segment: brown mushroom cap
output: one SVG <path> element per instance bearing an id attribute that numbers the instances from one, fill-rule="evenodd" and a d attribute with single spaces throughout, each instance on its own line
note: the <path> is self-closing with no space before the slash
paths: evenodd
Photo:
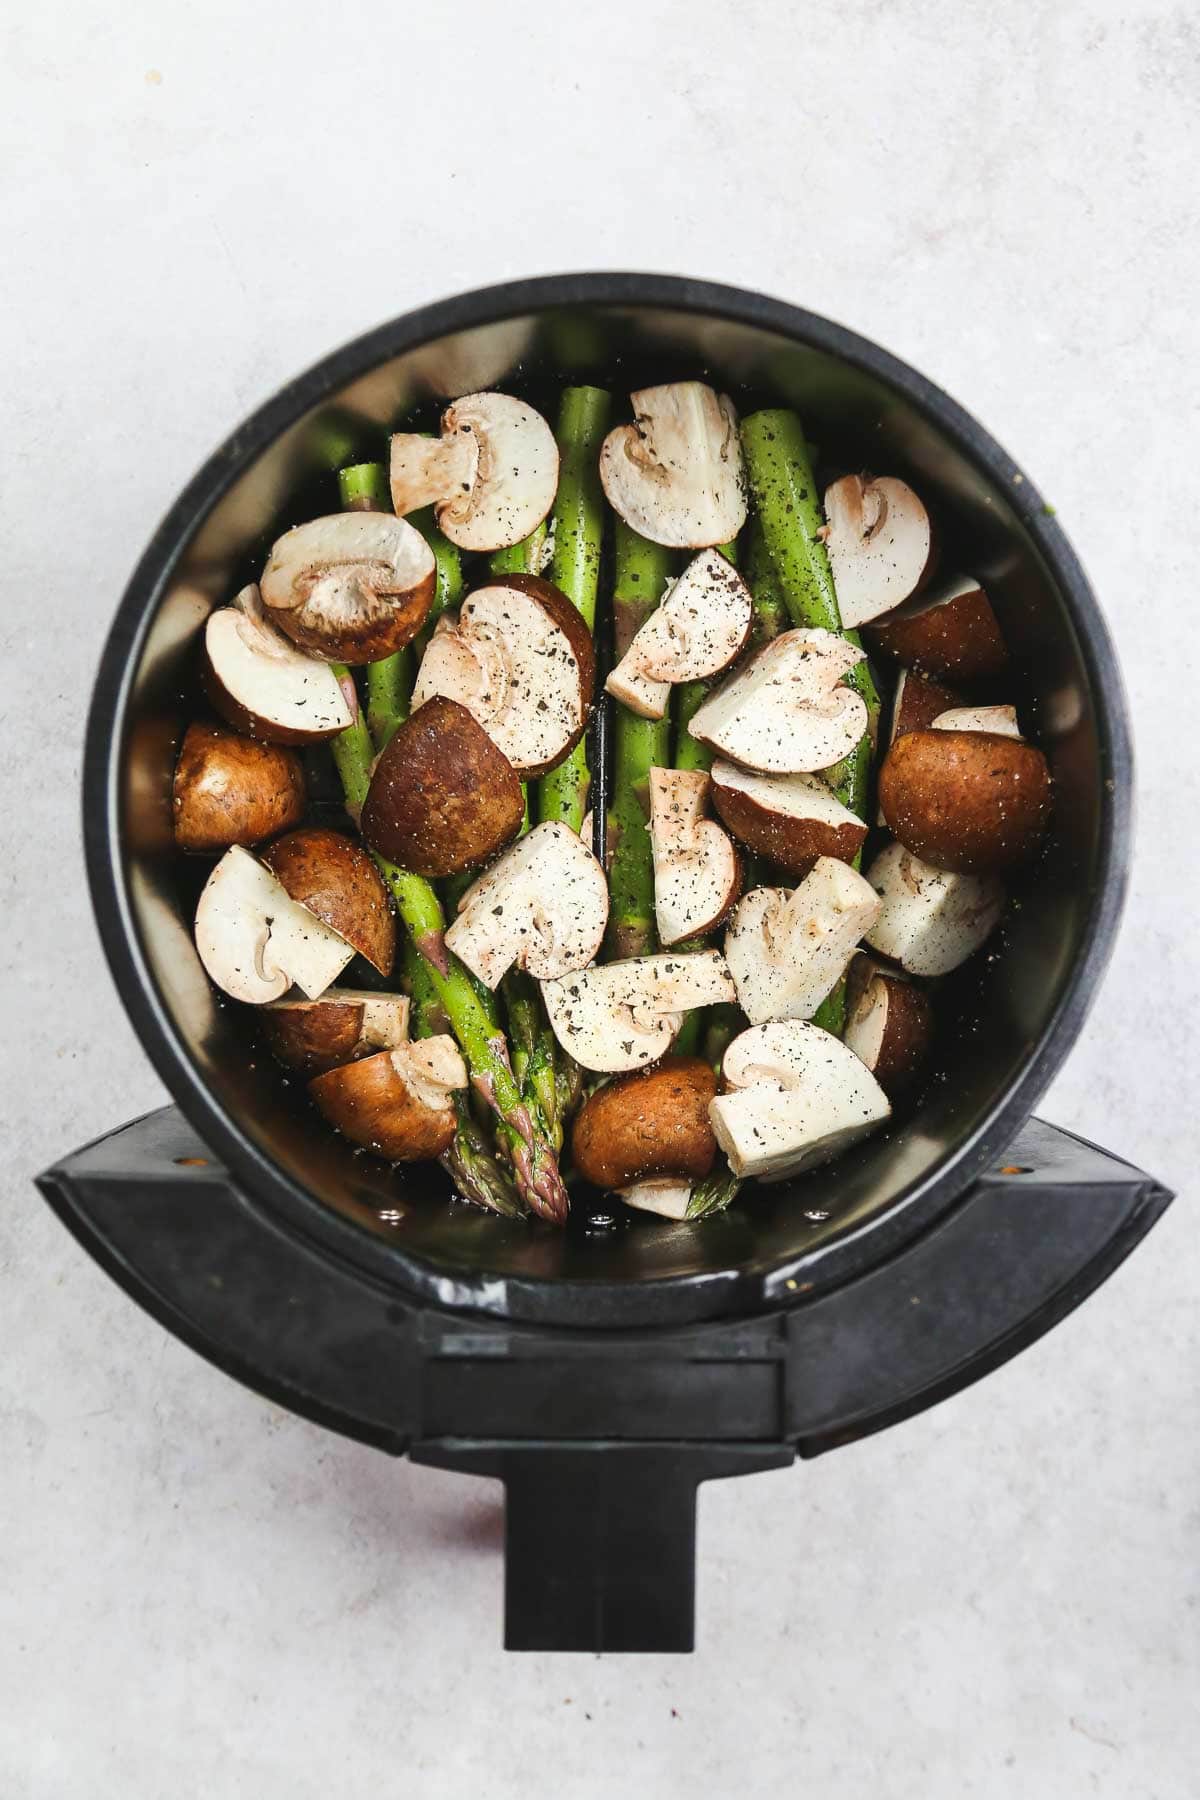
<path id="1" fill-rule="evenodd" d="M 915 670 L 902 668 L 898 673 L 892 705 L 888 745 L 907 732 L 930 728 L 941 714 L 962 704 L 961 696 L 954 690 Z"/>
<path id="2" fill-rule="evenodd" d="M 669 1056 L 650 1069 L 616 1077 L 587 1100 L 576 1119 L 572 1140 L 573 1157 L 584 1178 L 603 1189 L 621 1188 L 647 1176 L 677 1175 L 697 1180 L 708 1174 L 716 1155 L 716 1142 L 708 1118 L 708 1108 L 716 1093 L 716 1079 L 712 1069 L 702 1058 Z"/>
<path id="3" fill-rule="evenodd" d="M 457 1119 L 452 1097 L 454 1089 L 466 1086 L 466 1070 L 451 1038 L 437 1037 L 373 1055 L 320 1075 L 308 1083 L 310 1093 L 328 1122 L 354 1143 L 394 1161 L 417 1161 L 441 1156 L 455 1137 Z"/>
<path id="4" fill-rule="evenodd" d="M 828 786 L 818 777 L 806 775 L 757 775 L 720 760 L 712 763 L 711 790 L 715 809 L 728 828 L 745 846 L 802 880 L 820 857 L 832 857 L 850 864 L 863 845 L 868 827 L 838 801 Z"/>
<path id="5" fill-rule="evenodd" d="M 172 799 L 175 840 L 180 850 L 201 852 L 222 851 L 235 844 L 250 846 L 298 824 L 305 813 L 306 791 L 302 762 L 294 750 L 243 736 L 218 725 L 194 721 L 185 732 L 173 780 Z"/>
<path id="6" fill-rule="evenodd" d="M 1000 873 L 1030 858 L 1045 833 L 1051 806 L 1051 781 L 1045 757 L 1036 747 L 1008 736 L 974 731 L 927 730 L 906 734 L 892 746 L 879 772 L 879 799 L 886 822 L 897 839 L 916 856 L 933 867 L 960 873 Z"/>
<path id="7" fill-rule="evenodd" d="M 382 1050 L 398 1047 L 407 1037 L 409 1000 L 402 995 L 335 987 L 327 989 L 318 1000 L 277 1000 L 262 1007 L 257 1015 L 274 1056 L 287 1067 L 313 1076 Z"/>
<path id="8" fill-rule="evenodd" d="M 847 992 L 848 1010 L 844 1041 L 865 1064 L 893 1102 L 912 1089 L 927 1065 L 933 1032 L 933 1011 L 927 992 L 894 970 L 886 970 L 867 956 L 859 955 L 850 968 Z"/>
<path id="9" fill-rule="evenodd" d="M 369 855 L 351 838 L 323 827 L 309 827 L 288 833 L 267 847 L 261 858 L 293 899 L 305 906 L 386 976 L 391 973 L 395 957 L 396 925 L 387 890 Z"/>
<path id="10" fill-rule="evenodd" d="M 520 781 L 510 762 L 463 705 L 440 696 L 425 702 L 393 735 L 379 759 L 362 810 L 361 827 L 364 840 L 373 849 L 413 873 L 436 879 L 477 866 L 499 852 L 518 834 L 525 813 Z"/>
<path id="11" fill-rule="evenodd" d="M 984 588 L 972 578 L 958 578 L 928 591 L 890 615 L 865 627 L 872 648 L 929 676 L 968 680 L 1002 674 L 1008 665 L 1008 652 L 996 617 Z"/>

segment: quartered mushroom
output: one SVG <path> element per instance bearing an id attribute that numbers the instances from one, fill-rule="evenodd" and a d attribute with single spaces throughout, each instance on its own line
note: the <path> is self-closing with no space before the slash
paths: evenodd
<path id="1" fill-rule="evenodd" d="M 651 768 L 649 775 L 649 828 L 653 860 L 655 910 L 659 942 L 665 947 L 714 931 L 733 906 L 741 889 L 742 859 L 725 830 L 705 816 L 710 777 L 704 772 Z"/>
<path id="2" fill-rule="evenodd" d="M 546 420 L 527 403 L 502 393 L 480 391 L 455 399 L 442 415 L 439 438 L 410 433 L 394 434 L 390 450 L 390 488 L 395 513 L 402 516 L 432 504 L 440 529 L 453 543 L 468 551 L 488 552 L 512 546 L 529 536 L 550 512 L 558 488 L 559 454 L 554 435 Z"/>
<path id="3" fill-rule="evenodd" d="M 689 724 L 690 735 L 733 761 L 760 772 L 809 773 L 832 766 L 853 750 L 867 730 L 868 714 L 862 697 L 842 682 L 866 654 L 839 634 L 819 629 L 793 629 L 781 634 L 755 654 L 702 703 Z"/>
<path id="4" fill-rule="evenodd" d="M 388 893 L 371 858 L 354 839 L 322 827 L 305 827 L 279 837 L 262 852 L 262 860 L 293 900 L 304 906 L 385 976 L 390 974 L 395 960 L 396 924 Z"/>
<path id="5" fill-rule="evenodd" d="M 865 841 L 867 825 L 842 804 L 822 778 L 807 774 L 759 774 L 718 758 L 711 766 L 711 788 L 714 807 L 733 835 L 750 849 L 799 879 L 807 875 L 819 857 L 831 857 L 851 863 Z"/>
<path id="6" fill-rule="evenodd" d="M 736 1177 L 773 1182 L 828 1161 L 888 1119 L 891 1109 L 883 1089 L 862 1062 L 838 1037 L 811 1024 L 792 1019 L 755 1026 L 736 1037 L 726 1050 L 722 1070 L 724 1090 L 710 1105 L 710 1119 L 718 1142 Z"/>
<path id="7" fill-rule="evenodd" d="M 641 1180 L 615 1192 L 625 1205 L 636 1210 L 649 1212 L 673 1220 L 685 1220 L 692 1193 L 692 1182 L 676 1177 L 669 1176 Z"/>
<path id="8" fill-rule="evenodd" d="M 585 968 L 599 951 L 608 918 L 608 892 L 603 870 L 584 841 L 563 823 L 545 821 L 524 835 L 465 892 L 456 918 L 445 934 L 446 945 L 486 986 L 494 990 L 508 969 L 514 965 L 538 979 L 554 979 Z"/>
<path id="9" fill-rule="evenodd" d="M 286 1067 L 312 1076 L 382 1050 L 395 1048 L 407 1041 L 410 1000 L 404 995 L 336 987 L 327 988 L 318 999 L 279 999 L 265 1004 L 258 1015 L 273 1055 Z"/>
<path id="10" fill-rule="evenodd" d="M 882 747 L 885 751 L 899 737 L 909 731 L 930 728 L 936 719 L 947 711 L 962 706 L 961 696 L 952 689 L 915 670 L 901 668 L 898 672 L 894 689 L 887 740 Z"/>
<path id="11" fill-rule="evenodd" d="M 229 724 L 253 738 L 287 744 L 306 744 L 335 736 L 354 722 L 357 707 L 352 690 L 342 684 L 328 663 L 304 653 L 265 616 L 257 584 L 244 588 L 231 604 L 211 612 L 204 631 L 204 688 L 214 707 Z"/>
<path id="12" fill-rule="evenodd" d="M 947 731 L 974 731 L 1019 739 L 1023 738 L 1015 707 L 1008 705 L 959 706 L 943 711 L 933 718 L 930 728 Z"/>
<path id="13" fill-rule="evenodd" d="M 259 584 L 267 615 L 299 646 L 328 661 L 357 664 L 383 659 L 411 642 L 428 616 L 435 590 L 436 566 L 432 550 L 418 531 L 404 520 L 379 512 L 351 511 L 310 520 L 286 532 L 273 546 Z"/>
<path id="14" fill-rule="evenodd" d="M 701 382 L 683 381 L 640 390 L 631 395 L 635 421 L 615 428 L 605 439 L 600 456 L 600 477 L 607 500 L 619 517 L 641 536 L 667 547 L 701 549 L 727 543 L 737 536 L 747 516 L 746 487 L 736 413 L 731 401 Z"/>
<path id="15" fill-rule="evenodd" d="M 975 726 L 967 729 L 944 727 L 906 734 L 893 745 L 879 770 L 879 803 L 886 822 L 896 838 L 918 857 L 937 868 L 965 873 L 1001 873 L 1029 859 L 1039 847 L 1048 825 L 1051 807 L 1051 779 L 1044 753 L 1008 730 L 998 733 Z"/>
<path id="16" fill-rule="evenodd" d="M 354 953 L 352 946 L 304 905 L 292 899 L 281 882 L 254 855 L 238 845 L 227 850 L 210 875 L 201 894 L 195 917 L 195 939 L 201 962 L 215 985 L 235 1000 L 259 1005 L 282 997 L 294 984 L 312 999 L 324 992 L 337 978 Z"/>
<path id="17" fill-rule="evenodd" d="M 181 850 L 196 852 L 222 851 L 234 844 L 250 846 L 300 823 L 306 808 L 306 789 L 302 761 L 292 748 L 243 736 L 219 725 L 197 722 L 190 725 L 183 738 L 172 784 L 172 811 L 175 840 Z"/>
<path id="18" fill-rule="evenodd" d="M 773 1019 L 809 1019 L 841 977 L 856 948 L 878 916 L 881 903 L 870 883 L 845 863 L 828 857 L 819 859 L 797 889 L 759 887 L 750 891 L 736 908 L 725 934 L 725 954 L 740 1005 L 753 1025 Z"/>
<path id="19" fill-rule="evenodd" d="M 523 779 L 535 779 L 560 763 L 583 734 L 592 700 L 595 666 L 592 637 L 575 607 L 555 586 L 539 577 L 518 574 L 494 580 L 472 592 L 457 614 L 444 614 L 425 651 L 414 687 L 412 702 L 414 712 L 437 695 L 465 706 Z"/>
<path id="20" fill-rule="evenodd" d="M 736 993 L 723 956 L 714 951 L 685 954 L 661 953 L 597 966 L 540 985 L 555 1038 L 584 1069 L 599 1073 L 616 1073 L 643 1067 L 667 1053 L 688 1009 L 736 1000 Z"/>
<path id="21" fill-rule="evenodd" d="M 926 590 L 894 613 L 873 623 L 867 630 L 872 646 L 895 660 L 929 675 L 965 681 L 1003 674 L 1008 665 L 1008 653 L 996 616 L 983 586 L 971 577 L 953 577 Z"/>
<path id="22" fill-rule="evenodd" d="M 732 564 L 715 550 L 707 550 L 692 559 L 639 630 L 606 681 L 607 691 L 642 717 L 662 719 L 669 703 L 671 684 L 707 679 L 724 671 L 737 659 L 749 639 L 753 609 L 750 591 Z"/>
<path id="23" fill-rule="evenodd" d="M 667 1056 L 653 1067 L 618 1076 L 591 1095 L 577 1116 L 572 1135 L 572 1156 L 584 1179 L 605 1190 L 622 1190 L 635 1181 L 662 1176 L 700 1180 L 710 1172 L 717 1151 L 708 1116 L 708 1107 L 716 1092 L 716 1078 L 709 1064 L 699 1057 Z"/>
<path id="24" fill-rule="evenodd" d="M 934 560 L 934 540 L 930 517 L 922 501 L 908 485 L 897 478 L 847 474 L 825 490 L 824 505 L 828 529 L 825 540 L 844 629 L 853 629 L 889 612 L 920 591 L 930 576 Z"/>
<path id="25" fill-rule="evenodd" d="M 308 1083 L 309 1092 L 327 1120 L 353 1143 L 398 1163 L 439 1157 L 450 1145 L 457 1129 L 454 1094 L 467 1086 L 467 1068 L 452 1036 L 442 1035 L 400 1045 L 319 1075 Z"/>
<path id="26" fill-rule="evenodd" d="M 891 843 L 875 859 L 865 876 L 881 901 L 878 918 L 865 935 L 866 943 L 916 976 L 944 975 L 963 963 L 987 940 L 1000 918 L 1006 898 L 1003 887 L 995 878 L 933 869 L 899 843 Z"/>
<path id="27" fill-rule="evenodd" d="M 930 1052 L 933 1028 L 933 1012 L 927 993 L 899 971 L 885 968 L 866 955 L 858 955 L 851 966 L 847 986 L 847 1016 L 843 1040 L 873 1074 L 893 1102 L 911 1090 L 924 1071 Z"/>

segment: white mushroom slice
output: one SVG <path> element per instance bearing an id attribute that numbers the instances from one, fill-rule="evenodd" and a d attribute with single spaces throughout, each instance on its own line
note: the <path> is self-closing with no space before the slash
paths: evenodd
<path id="1" fill-rule="evenodd" d="M 600 477 L 608 502 L 627 525 L 653 542 L 670 547 L 700 549 L 728 542 L 739 533 L 747 515 L 745 480 L 736 414 L 732 402 L 701 382 L 681 381 L 632 393 L 635 422 L 617 427 L 606 438 L 600 454 Z"/>
<path id="2" fill-rule="evenodd" d="M 751 593 L 731 562 L 711 548 L 694 557 L 677 581 L 668 587 L 660 604 L 647 619 L 606 681 L 607 690 L 644 717 L 662 718 L 669 700 L 669 684 L 706 679 L 721 673 L 739 656 L 749 637 L 753 612 Z"/>
<path id="3" fill-rule="evenodd" d="M 394 1048 L 391 1053 L 394 1067 L 416 1099 L 434 1112 L 445 1109 L 452 1094 L 467 1087 L 469 1079 L 467 1067 L 455 1039 L 446 1033 L 408 1042 Z"/>
<path id="4" fill-rule="evenodd" d="M 932 722 L 932 729 L 990 733 L 1020 740 L 1023 736 L 1019 725 L 1015 707 L 1008 705 L 952 708 L 939 714 Z"/>
<path id="5" fill-rule="evenodd" d="M 679 955 L 664 953 L 602 965 L 540 985 L 554 1035 L 583 1068 L 600 1073 L 616 1073 L 645 1066 L 665 1055 L 682 1024 L 685 1010 L 733 1000 L 737 997 L 724 960 L 716 951 Z"/>
<path id="6" fill-rule="evenodd" d="M 885 1121 L 892 1110 L 882 1089 L 860 1060 L 836 1036 L 811 1024 L 791 1020 L 756 1026 L 736 1037 L 726 1050 L 722 1073 L 728 1091 L 711 1101 L 708 1115 L 718 1142 L 737 1177 L 773 1182 L 827 1161 Z"/>
<path id="7" fill-rule="evenodd" d="M 674 1177 L 657 1177 L 640 1181 L 615 1192 L 625 1205 L 635 1209 L 650 1212 L 669 1219 L 680 1220 L 685 1219 L 692 1192 L 691 1182 Z"/>
<path id="8" fill-rule="evenodd" d="M 212 611 L 205 626 L 205 655 L 211 697 L 223 715 L 240 728 L 275 742 L 304 742 L 334 735 L 353 723 L 354 714 L 349 697 L 329 664 L 302 652 L 265 617 L 257 584 L 243 588 L 231 605 Z"/>
<path id="9" fill-rule="evenodd" d="M 269 615 L 301 646 L 331 661 L 370 661 L 391 653 L 415 636 L 429 611 L 437 569 L 431 548 L 412 524 L 386 513 L 354 510 L 315 519 L 292 528 L 275 542 L 260 580 L 261 597 Z"/>
<path id="10" fill-rule="evenodd" d="M 454 401 L 442 415 L 440 439 L 400 432 L 391 438 L 390 485 L 394 509 L 401 517 L 425 505 L 435 506 L 438 525 L 452 542 L 469 551 L 491 551 L 514 545 L 530 535 L 551 510 L 558 485 L 559 457 L 554 434 L 545 419 L 525 402 L 499 392 L 472 393 Z"/>
<path id="11" fill-rule="evenodd" d="M 446 945 L 485 985 L 494 990 L 507 970 L 515 964 L 539 979 L 554 979 L 585 968 L 599 951 L 608 917 L 608 895 L 604 872 L 586 844 L 563 823 L 547 822 L 534 827 L 465 892 L 457 917 L 445 934 Z"/>
<path id="12" fill-rule="evenodd" d="M 307 907 L 291 899 L 277 878 L 245 849 L 236 846 L 227 851 L 211 873 L 200 896 L 195 917 L 195 940 L 203 966 L 216 985 L 233 998 L 256 1005 L 281 998 L 293 984 L 313 1000 L 333 983 L 355 953 L 349 943 L 315 916 Z"/>
<path id="13" fill-rule="evenodd" d="M 824 505 L 828 527 L 826 543 L 844 629 L 856 628 L 895 608 L 917 592 L 931 569 L 934 542 L 929 514 L 915 492 L 898 478 L 848 475 L 833 483 L 825 492 Z"/>
<path id="14" fill-rule="evenodd" d="M 649 827 L 653 860 L 656 921 L 660 944 L 669 946 L 715 929 L 734 903 L 741 881 L 741 860 L 728 834 L 715 822 L 704 817 L 710 782 L 706 772 L 651 768 L 649 776 Z"/>
<path id="15" fill-rule="evenodd" d="M 879 914 L 881 904 L 871 884 L 847 864 L 831 857 L 820 857 L 798 888 L 756 888 L 745 896 L 734 911 L 725 936 L 725 954 L 741 1006 L 753 1025 L 773 1019 L 809 1019 L 840 978 L 858 945 Z"/>
<path id="16" fill-rule="evenodd" d="M 867 707 L 860 695 L 842 684 L 844 676 L 863 660 L 864 652 L 836 633 L 819 629 L 786 631 L 762 648 L 701 704 L 689 726 L 691 735 L 737 763 L 766 773 L 810 773 L 833 765 L 853 750 L 868 729 Z"/>
<path id="17" fill-rule="evenodd" d="M 993 878 L 933 869 L 898 843 L 889 844 L 876 858 L 865 877 L 881 900 L 880 912 L 865 941 L 914 975 L 937 976 L 958 967 L 984 943 L 999 920 L 1005 901 L 1004 887 Z"/>

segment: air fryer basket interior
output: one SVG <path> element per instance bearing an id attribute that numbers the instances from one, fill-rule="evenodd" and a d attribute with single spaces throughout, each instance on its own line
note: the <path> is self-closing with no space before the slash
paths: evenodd
<path id="1" fill-rule="evenodd" d="M 453 1303 L 477 1300 L 480 1280 L 656 1284 L 668 1278 L 763 1277 L 765 1292 L 821 1267 L 825 1253 L 854 1242 L 873 1255 L 896 1241 L 896 1221 L 931 1192 L 947 1204 L 1016 1128 L 1065 1051 L 1101 966 L 1117 905 L 1123 856 L 1126 757 L 1119 696 L 1106 641 L 1069 548 L 1032 488 L 964 414 L 903 366 L 826 322 L 732 291 L 630 277 L 527 284 L 450 303 L 383 328 L 310 372 L 250 421 L 202 471 L 164 524 L 132 582 L 102 673 L 89 749 L 88 838 L 98 909 L 123 992 L 158 1067 L 196 1124 L 249 1185 L 289 1193 L 320 1233 L 321 1207 L 354 1225 L 339 1241 L 367 1245 L 377 1267 L 425 1273 Z M 388 429 L 403 420 L 433 421 L 440 398 L 484 386 L 512 387 L 552 410 L 562 382 L 594 378 L 621 395 L 644 381 L 698 375 L 731 392 L 742 409 L 771 403 L 797 406 L 825 462 L 909 476 L 947 526 L 943 565 L 984 579 L 1016 659 L 1004 691 L 1049 756 L 1056 785 L 1055 834 L 1044 857 L 1022 881 L 1002 935 L 946 988 L 937 1068 L 916 1110 L 830 1167 L 779 1187 L 758 1190 L 728 1215 L 693 1227 L 642 1219 L 607 1235 L 512 1224 L 446 1202 L 446 1183 L 436 1166 L 394 1171 L 338 1141 L 258 1045 L 248 1015 L 214 996 L 194 955 L 188 910 L 195 893 L 172 847 L 169 795 L 174 751 L 196 703 L 195 642 L 207 612 L 253 575 L 278 528 L 336 504 L 332 471 L 345 461 L 381 454 Z"/>

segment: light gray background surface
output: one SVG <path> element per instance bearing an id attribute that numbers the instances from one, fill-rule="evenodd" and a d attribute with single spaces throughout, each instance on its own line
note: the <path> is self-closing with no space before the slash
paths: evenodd
<path id="1" fill-rule="evenodd" d="M 761 286 L 872 334 L 957 395 L 1043 483 L 1096 581 L 1121 650 L 1139 732 L 1140 832 L 1129 916 L 1111 975 L 1081 1043 L 1042 1111 L 1187 1189 L 1197 1151 L 1198 624 L 1196 227 L 1200 29 L 1191 6 L 1063 0 L 984 8 L 954 0 L 556 4 L 126 4 L 105 8 L 46 1 L 11 11 L 0 39 L 0 168 L 4 178 L 2 747 L 3 1201 L 0 1217 L 0 1790 L 3 1800 L 353 1800 L 357 1796 L 813 1795 L 825 1800 L 961 1800 L 961 1796 L 1191 1800 L 1197 1791 L 1197 1253 L 1190 1208 L 1181 1204 L 1099 1297 L 1015 1364 L 924 1418 L 811 1466 L 705 1490 L 700 1505 L 699 1653 L 688 1661 L 501 1656 L 498 1489 L 388 1461 L 269 1408 L 167 1338 L 88 1263 L 33 1195 L 29 1176 L 59 1153 L 161 1099 L 103 969 L 83 884 L 76 793 L 85 700 L 116 595 L 159 514 L 219 437 L 290 374 L 376 320 L 464 286 L 551 269 L 642 266 Z"/>

